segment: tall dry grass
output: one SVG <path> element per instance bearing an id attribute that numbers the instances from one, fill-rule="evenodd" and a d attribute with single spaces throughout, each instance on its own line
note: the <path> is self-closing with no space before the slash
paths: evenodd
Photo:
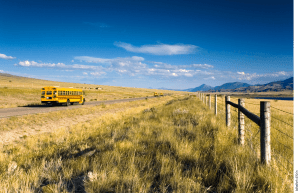
<path id="1" fill-rule="evenodd" d="M 68 130 L 62 129 L 49 135 L 42 135 L 37 138 L 27 138 L 23 144 L 3 147 L 0 156 L 0 184 L 3 192 L 30 192 L 34 191 L 53 192 L 178 192 L 293 192 L 291 182 L 285 178 L 283 174 L 269 167 L 262 165 L 250 146 L 241 147 L 237 143 L 237 130 L 233 128 L 226 128 L 222 114 L 215 116 L 201 101 L 194 97 L 180 99 L 175 99 L 159 105 L 142 106 L 127 111 L 109 115 L 84 123 L 80 123 Z"/>

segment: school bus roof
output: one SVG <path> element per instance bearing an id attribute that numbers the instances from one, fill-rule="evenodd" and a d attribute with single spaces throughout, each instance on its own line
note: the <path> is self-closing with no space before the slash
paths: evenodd
<path id="1" fill-rule="evenodd" d="M 74 91 L 82 91 L 82 89 L 72 88 L 64 88 L 52 86 L 45 86 L 47 87 L 43 87 L 42 90 L 59 90 Z"/>

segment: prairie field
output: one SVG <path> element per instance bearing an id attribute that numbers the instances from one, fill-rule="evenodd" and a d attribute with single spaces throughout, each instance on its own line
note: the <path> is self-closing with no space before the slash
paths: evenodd
<path id="1" fill-rule="evenodd" d="M 47 86 L 51 86 L 70 87 L 83 89 L 87 102 L 92 101 L 115 100 L 115 99 L 134 98 L 152 96 L 154 92 L 157 92 L 167 94 L 182 94 L 182 92 L 165 90 L 139 88 L 123 87 L 113 86 L 97 85 L 74 83 L 60 82 L 50 81 L 38 79 L 15 76 L 2 74 L 0 72 L 0 108 L 9 108 L 21 106 L 34 105 L 40 104 L 41 100 L 41 88 Z"/>
<path id="2" fill-rule="evenodd" d="M 286 124 L 293 124 L 293 103 L 289 101 L 276 101 L 270 103 L 276 109 L 272 110 L 271 149 L 278 158 L 273 157 L 270 166 L 266 166 L 260 163 L 259 150 L 259 138 L 258 127 L 249 120 L 245 119 L 246 135 L 247 142 L 243 147 L 237 143 L 238 137 L 235 111 L 232 110 L 232 125 L 228 129 L 225 125 L 224 108 L 224 100 L 220 97 L 217 117 L 198 97 L 168 96 L 165 97 L 127 103 L 132 106 L 119 112 L 105 114 L 67 127 L 58 128 L 49 133 L 43 133 L 26 137 L 16 143 L 9 143 L 0 147 L 0 192 L 293 192 L 293 152 L 287 150 L 293 150 L 293 141 L 287 138 L 293 137 L 293 128 Z M 245 103 L 248 110 L 255 113 L 259 113 L 258 100 L 246 99 Z M 39 124 L 45 115 L 30 115 L 38 117 L 28 119 L 29 124 L 34 120 Z M 46 120 L 54 123 L 56 118 Z M 79 112 L 74 112 L 74 117 L 79 116 Z M 64 116 L 52 114 L 48 116 Z M 7 121 L 8 125 L 14 123 Z M 232 98 L 233 103 L 237 99 Z M 104 106 L 100 108 L 111 108 Z"/>

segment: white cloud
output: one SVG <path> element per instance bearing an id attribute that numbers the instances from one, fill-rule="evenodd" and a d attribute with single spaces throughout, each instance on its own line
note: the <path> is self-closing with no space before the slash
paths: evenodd
<path id="1" fill-rule="evenodd" d="M 173 65 L 165 63 L 159 62 L 155 62 L 151 61 L 150 63 L 154 63 L 155 64 L 154 67 L 156 68 L 173 69 L 186 68 L 199 69 L 199 68 L 203 69 L 207 69 L 214 68 L 214 66 L 213 65 L 205 64 L 199 64 L 183 65 Z"/>
<path id="2" fill-rule="evenodd" d="M 215 77 L 213 76 L 209 76 L 211 77 L 203 78 L 205 80 L 215 80 Z"/>
<path id="3" fill-rule="evenodd" d="M 187 54 L 195 53 L 198 47 L 199 46 L 191 45 L 178 44 L 172 45 L 167 44 L 151 45 L 145 45 L 138 47 L 127 43 L 121 42 L 115 42 L 114 44 L 115 46 L 123 48 L 128 51 L 138 53 L 144 53 L 158 55 L 172 55 Z"/>
<path id="4" fill-rule="evenodd" d="M 5 54 L 1 54 L 0 52 L 0 58 L 3 59 L 9 60 L 10 59 L 15 59 L 17 57 L 7 56 Z"/>
<path id="5" fill-rule="evenodd" d="M 236 78 L 240 80 L 248 80 L 248 81 L 257 79 L 268 78 L 272 79 L 273 78 L 281 78 L 279 77 L 286 78 L 293 76 L 293 72 L 277 71 L 279 72 L 267 73 L 263 74 L 251 73 L 253 74 L 241 72 L 237 72 L 238 76 L 233 76 Z"/>
<path id="6" fill-rule="evenodd" d="M 88 75 L 88 73 L 87 72 L 83 72 L 84 75 Z"/>
<path id="7" fill-rule="evenodd" d="M 94 76 L 101 76 L 107 74 L 104 72 L 91 72 L 90 74 Z"/>
<path id="8" fill-rule="evenodd" d="M 2 70 L 0 70 L 0 73 L 4 73 L 4 71 Z"/>
<path id="9" fill-rule="evenodd" d="M 15 66 L 30 67 L 50 68 L 65 69 L 77 69 L 94 70 L 101 70 L 102 68 L 101 66 L 97 66 L 83 65 L 76 64 L 70 65 L 66 65 L 63 63 L 56 63 L 58 64 L 52 63 L 39 63 L 34 61 L 30 61 L 26 60 L 27 61 L 21 61 L 17 64 L 15 64 Z"/>
<path id="10" fill-rule="evenodd" d="M 193 64 L 190 66 L 197 68 L 204 68 L 202 69 L 214 68 L 214 66 L 213 65 L 203 64 Z"/>
<path id="11" fill-rule="evenodd" d="M 132 57 L 120 58 L 121 57 L 110 59 L 102 58 L 98 58 L 87 56 L 76 56 L 78 57 L 73 57 L 78 60 L 83 61 L 90 63 L 99 63 L 106 64 L 114 66 L 121 66 L 119 67 L 125 66 L 129 66 L 140 65 L 144 66 L 147 65 L 140 62 L 144 61 L 144 59 L 143 57 L 133 56 Z"/>

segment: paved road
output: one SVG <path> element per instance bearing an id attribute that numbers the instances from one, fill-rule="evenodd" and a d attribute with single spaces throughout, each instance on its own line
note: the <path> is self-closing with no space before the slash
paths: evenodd
<path id="1" fill-rule="evenodd" d="M 98 105 L 102 103 L 106 104 L 110 104 L 126 102 L 140 100 L 147 98 L 153 98 L 153 96 L 151 97 L 132 98 L 128 99 L 111 100 L 101 101 L 97 101 L 87 102 L 83 105 L 77 104 L 69 106 L 57 106 L 49 107 L 42 105 L 30 107 L 22 107 L 10 108 L 0 109 L 0 118 L 5 118 L 15 116 L 19 116 L 31 114 L 44 113 L 55 111 L 58 111 L 68 109 L 83 108 L 89 106 L 94 106 Z"/>

